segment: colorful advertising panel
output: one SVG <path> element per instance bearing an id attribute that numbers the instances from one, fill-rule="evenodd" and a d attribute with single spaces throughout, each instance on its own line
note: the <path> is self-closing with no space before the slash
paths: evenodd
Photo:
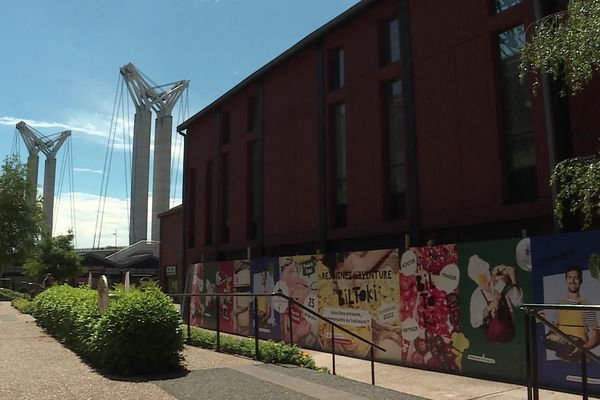
<path id="1" fill-rule="evenodd" d="M 532 247 L 535 299 L 535 303 L 570 304 L 600 304 L 600 231 L 571 233 L 553 236 L 536 237 L 532 239 Z M 539 323 L 536 331 L 539 379 L 542 385 L 576 391 L 581 391 L 581 352 L 573 345 Z M 594 311 L 553 311 L 549 310 L 544 313 L 544 317 L 577 342 L 600 357 L 600 316 Z M 588 361 L 588 387 L 590 393 L 600 394 L 600 365 L 594 361 Z"/>
<path id="2" fill-rule="evenodd" d="M 308 256 L 297 256 L 283 257 L 279 258 L 280 280 L 276 285 L 275 292 L 280 291 L 311 310 L 319 314 L 318 279 L 319 273 L 327 270 L 322 261 L 322 255 L 310 255 Z M 318 338 L 319 324 L 319 318 L 312 314 L 293 304 L 290 308 L 285 300 L 283 303 L 275 307 L 280 314 L 281 320 L 281 336 L 282 340 L 289 343 L 292 339 L 295 344 L 303 347 L 315 349 L 320 349 Z"/>
<path id="3" fill-rule="evenodd" d="M 195 296 L 191 298 L 190 305 L 190 324 L 194 326 L 201 326 L 203 320 L 204 308 L 204 304 L 203 300 L 201 296 Z M 204 283 L 204 269 L 202 263 L 196 263 L 191 265 L 192 275 L 192 279 L 191 294 L 199 294 L 202 292 Z"/>
<path id="4" fill-rule="evenodd" d="M 250 306 L 252 299 L 251 297 L 237 296 L 233 300 L 234 304 L 233 311 L 233 333 L 250 337 Z M 238 260 L 233 261 L 234 277 L 234 293 L 251 293 L 251 284 L 250 263 L 246 260 Z"/>
<path id="5" fill-rule="evenodd" d="M 333 267 L 319 275 L 319 305 L 321 314 L 361 337 L 380 345 L 389 350 L 385 353 L 377 354 L 377 358 L 398 362 L 401 350 L 399 333 L 400 329 L 398 263 L 398 252 L 394 248 L 341 254 L 334 258 Z M 369 345 L 338 329 L 334 334 L 335 353 L 364 358 L 368 357 L 370 350 Z M 319 340 L 322 348 L 326 351 L 331 351 L 332 341 L 331 325 L 325 323 L 319 323 Z"/>
<path id="6" fill-rule="evenodd" d="M 217 303 L 216 297 L 209 295 L 217 292 L 217 272 L 220 265 L 216 262 L 205 262 L 203 265 L 203 280 L 202 280 L 200 293 L 207 295 L 201 297 L 201 301 L 203 302 L 203 317 L 201 326 L 207 329 L 216 330 L 216 321 L 217 313 L 216 309 Z"/>
<path id="7" fill-rule="evenodd" d="M 252 335 L 254 331 L 254 309 L 256 306 L 258 313 L 258 329 L 260 338 L 278 340 L 280 336 L 280 317 L 278 312 L 275 312 L 273 298 L 268 296 L 258 296 L 253 299 L 251 305 Z M 275 284 L 279 279 L 279 275 L 278 258 L 274 257 L 255 258 L 251 262 L 252 284 L 251 288 L 253 293 L 259 294 L 263 293 L 268 294 L 273 293 L 275 289 Z"/>
<path id="8" fill-rule="evenodd" d="M 402 346 L 401 359 L 405 363 L 423 368 L 446 371 L 459 371 L 461 366 L 458 356 L 462 338 L 460 320 L 459 283 L 461 274 L 457 265 L 458 261 L 456 246 L 451 244 L 408 249 L 403 253 L 400 262 L 400 299 Z"/>
<path id="9" fill-rule="evenodd" d="M 218 268 L 215 279 L 218 293 L 233 293 L 234 287 L 234 265 L 233 261 L 226 261 L 224 262 L 220 262 Z M 220 319 L 220 330 L 229 333 L 233 333 L 234 319 L 233 309 L 234 307 L 234 297 L 221 297 L 217 299 L 220 305 L 219 315 Z"/>
<path id="10" fill-rule="evenodd" d="M 461 328 L 464 335 L 455 346 L 460 353 L 463 372 L 480 377 L 524 382 L 526 375 L 524 317 L 519 308 L 523 303 L 532 300 L 532 289 L 530 239 L 516 239 L 458 244 L 459 266 L 462 273 L 460 282 L 462 318 Z"/>

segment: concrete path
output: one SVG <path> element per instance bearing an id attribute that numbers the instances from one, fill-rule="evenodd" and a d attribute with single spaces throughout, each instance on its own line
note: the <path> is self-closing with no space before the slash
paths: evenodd
<path id="1" fill-rule="evenodd" d="M 185 346 L 184 354 L 187 371 L 173 376 L 151 376 L 128 380 L 103 376 L 81 361 L 76 355 L 40 329 L 31 316 L 21 314 L 10 306 L 9 302 L 0 302 L 0 400 L 43 399 L 156 399 L 160 400 L 189 399 L 219 399 L 236 400 L 259 399 L 289 400 L 322 399 L 334 400 L 389 399 L 405 400 L 442 399 L 527 399 L 524 388 L 515 386 L 376 363 L 376 386 L 370 385 L 370 362 L 337 356 L 336 371 L 349 379 L 291 366 L 267 365 L 248 359 Z M 540 400 L 568 400 L 580 397 L 544 391 Z M 331 367 L 331 355 L 311 351 L 319 365 Z"/>

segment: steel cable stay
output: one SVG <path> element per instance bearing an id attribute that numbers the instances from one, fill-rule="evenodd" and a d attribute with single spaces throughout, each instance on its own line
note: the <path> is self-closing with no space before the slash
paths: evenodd
<path id="1" fill-rule="evenodd" d="M 54 236 L 54 232 L 56 231 L 56 225 L 58 221 L 58 217 L 60 210 L 60 206 L 62 198 L 63 190 L 63 185 L 66 167 L 70 153 L 69 154 L 68 150 L 62 158 L 59 173 L 59 180 L 57 189 L 58 197 L 53 215 L 52 231 L 49 235 Z M 71 139 L 70 136 L 65 143 L 65 147 L 70 147 Z"/>
<path id="2" fill-rule="evenodd" d="M 101 212 L 103 215 L 102 202 L 102 198 L 105 191 L 104 188 L 108 183 L 108 174 L 107 167 L 110 151 L 111 153 L 111 145 L 113 133 L 113 125 L 115 121 L 115 115 L 117 112 L 117 101 L 119 97 L 119 87 L 122 83 L 121 74 L 118 77 L 113 104 L 113 108 L 111 120 L 109 128 L 106 151 L 104 161 L 101 185 L 98 201 L 98 206 L 96 218 L 92 248 L 96 248 L 96 238 L 98 238 L 98 248 L 100 247 L 101 229 L 99 233 L 99 226 L 101 218 Z"/>
<path id="3" fill-rule="evenodd" d="M 77 245 L 76 221 L 75 206 L 75 195 L 74 176 L 73 155 L 73 151 L 72 138 L 69 142 L 69 146 L 68 151 L 70 153 L 68 170 L 69 172 L 69 178 L 70 200 L 71 222 L 73 237 L 73 244 L 76 249 Z"/>
<path id="4" fill-rule="evenodd" d="M 177 132 L 174 132 L 175 138 L 175 157 L 172 161 L 171 170 L 171 181 L 173 181 L 171 199 L 176 199 L 177 191 L 177 186 L 179 179 L 180 171 L 179 166 L 180 166 L 183 149 L 183 140 Z M 177 126 L 184 122 L 189 114 L 189 91 L 186 87 L 185 92 L 182 96 L 183 100 L 179 105 Z"/>
<path id="5" fill-rule="evenodd" d="M 20 162 L 20 140 L 19 133 L 17 128 L 15 128 L 14 131 L 13 141 L 11 149 L 11 156 L 17 156 Z"/>
<path id="6" fill-rule="evenodd" d="M 114 152 L 115 144 L 119 121 L 120 109 L 122 108 L 123 98 L 123 82 L 121 82 L 121 87 L 120 94 L 117 107 L 117 113 L 114 119 L 114 123 L 111 123 L 112 127 L 114 128 L 111 134 L 112 140 L 109 151 L 108 166 L 106 170 L 106 183 L 104 187 L 104 192 L 102 196 L 102 208 L 99 229 L 99 238 L 98 247 L 100 247 L 100 240 L 102 232 L 104 215 L 105 210 L 107 193 L 108 189 L 108 185 L 112 163 L 113 156 Z"/>
<path id="7" fill-rule="evenodd" d="M 125 190 L 125 198 L 127 202 L 128 206 L 126 207 L 127 219 L 127 225 L 129 229 L 130 215 L 130 211 L 129 206 L 130 202 L 129 193 L 129 185 L 131 181 L 132 146 L 131 140 L 130 109 L 130 99 L 123 103 L 126 105 L 126 116 L 123 125 L 123 144 L 124 148 L 123 152 L 124 160 L 124 168 Z M 124 85 L 121 85 L 121 91 L 124 92 Z M 122 92 L 121 96 L 123 96 Z"/>

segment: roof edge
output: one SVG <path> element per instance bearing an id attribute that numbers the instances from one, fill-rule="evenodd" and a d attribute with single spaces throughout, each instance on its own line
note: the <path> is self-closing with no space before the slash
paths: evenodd
<path id="1" fill-rule="evenodd" d="M 211 103 L 177 126 L 177 132 L 181 133 L 183 130 L 188 129 L 193 122 L 224 101 L 237 92 L 248 86 L 270 70 L 286 61 L 297 53 L 323 37 L 327 33 L 336 28 L 340 25 L 364 11 L 379 0 L 360 0 L 359 2 L 305 37 L 288 49 L 243 80 Z"/>

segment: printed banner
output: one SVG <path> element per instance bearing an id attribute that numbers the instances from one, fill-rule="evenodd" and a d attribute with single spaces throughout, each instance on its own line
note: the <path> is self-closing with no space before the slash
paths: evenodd
<path id="1" fill-rule="evenodd" d="M 200 280 L 200 293 L 207 295 L 200 297 L 203 307 L 203 317 L 200 326 L 207 329 L 216 330 L 216 318 L 217 314 L 216 309 L 217 302 L 215 297 L 209 295 L 217 292 L 217 285 L 216 283 L 218 267 L 218 263 L 214 262 L 205 262 L 203 265 L 203 280 Z"/>
<path id="2" fill-rule="evenodd" d="M 356 335 L 380 345 L 389 351 L 376 354 L 379 359 L 394 360 L 400 352 L 399 321 L 400 323 L 399 307 L 398 250 L 385 249 L 380 250 L 346 253 L 330 259 L 337 260 L 329 264 L 335 266 L 319 274 L 319 305 L 321 314 L 339 324 Z M 364 358 L 368 356 L 370 349 L 369 345 L 338 329 L 334 333 L 335 353 Z M 322 322 L 319 326 L 319 340 L 322 348 L 326 351 L 331 351 L 332 333 L 330 324 Z"/>
<path id="3" fill-rule="evenodd" d="M 250 305 L 252 298 L 243 296 L 236 296 L 234 299 L 234 309 L 233 313 L 234 317 L 233 322 L 233 332 L 240 335 L 250 336 Z M 237 260 L 233 262 L 234 276 L 234 293 L 251 293 L 251 284 L 250 263 L 246 260 Z"/>
<path id="4" fill-rule="evenodd" d="M 458 261 L 456 245 L 441 245 L 409 249 L 403 253 L 400 263 L 400 300 L 402 345 L 401 360 L 407 364 L 436 370 L 455 371 L 461 370 L 459 353 L 455 342 L 461 340 L 459 289 L 460 272 L 457 265 Z"/>
<path id="5" fill-rule="evenodd" d="M 258 323 L 259 337 L 265 339 L 273 339 L 278 340 L 280 336 L 280 322 L 279 313 L 276 313 L 273 307 L 273 297 L 265 296 L 257 296 L 256 300 L 252 299 L 251 312 L 252 328 L 254 333 L 254 309 L 257 308 L 258 314 Z M 259 294 L 263 293 L 268 294 L 273 293 L 275 289 L 275 284 L 279 279 L 279 275 L 278 258 L 274 257 L 266 257 L 251 260 L 252 284 L 252 293 Z"/>
<path id="6" fill-rule="evenodd" d="M 279 260 L 280 274 L 280 280 L 276 285 L 275 292 L 280 291 L 311 310 L 319 313 L 319 303 L 317 277 L 328 268 L 323 264 L 321 255 L 282 257 Z M 275 309 L 281 314 L 281 334 L 282 340 L 289 343 L 292 339 L 295 344 L 308 348 L 320 349 L 318 338 L 319 318 L 295 305 L 288 307 L 287 301 L 283 301 L 279 305 L 275 305 Z M 276 297 L 274 301 L 280 301 Z"/>
<path id="7" fill-rule="evenodd" d="M 462 372 L 479 377 L 524 382 L 526 377 L 524 317 L 519 308 L 524 302 L 531 301 L 532 295 L 530 239 L 508 239 L 497 241 L 458 244 L 459 266 L 462 273 L 460 281 L 461 301 L 461 322 L 462 334 L 457 334 L 453 339 L 453 344 L 462 362 Z"/>
<path id="8" fill-rule="evenodd" d="M 532 249 L 535 296 L 535 303 L 570 304 L 600 304 L 600 231 L 571 233 L 554 236 L 536 237 L 532 239 Z M 539 323 L 536 330 L 539 380 L 541 384 L 566 390 L 581 391 L 581 353 L 577 348 Z M 575 311 L 553 311 L 549 310 L 544 313 L 545 318 L 554 324 L 562 331 L 600 357 L 600 333 L 598 313 L 590 311 L 579 312 Z M 590 394 L 600 394 L 600 365 L 594 361 L 588 361 L 588 386 Z"/>
<path id="9" fill-rule="evenodd" d="M 217 270 L 216 277 L 217 293 L 233 293 L 234 289 L 234 263 L 231 261 L 227 261 L 223 262 L 220 262 Z M 233 333 L 234 319 L 233 311 L 234 305 L 233 297 L 221 297 L 217 299 L 220 305 L 219 315 L 220 319 L 220 330 L 224 332 Z"/>

